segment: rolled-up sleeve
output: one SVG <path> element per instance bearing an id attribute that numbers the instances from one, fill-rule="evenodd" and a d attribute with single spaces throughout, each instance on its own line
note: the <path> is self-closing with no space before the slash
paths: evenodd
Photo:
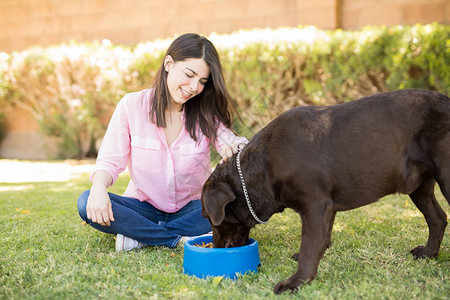
<path id="1" fill-rule="evenodd" d="M 113 183 L 116 181 L 120 173 L 124 171 L 126 168 L 130 151 L 130 139 L 129 116 L 126 104 L 126 95 L 118 104 L 113 114 L 108 126 L 97 157 L 96 165 L 90 178 L 91 182 L 94 173 L 99 170 L 105 170 L 113 177 Z"/>
<path id="2" fill-rule="evenodd" d="M 222 124 L 220 124 L 220 125 L 217 132 L 217 137 L 215 147 L 218 153 L 223 157 L 225 157 L 224 149 L 227 147 L 232 147 L 234 148 L 241 143 L 245 143 L 244 144 L 248 143 L 248 142 L 247 138 L 240 136 L 236 136 L 233 132 L 233 131 L 227 128 Z"/>

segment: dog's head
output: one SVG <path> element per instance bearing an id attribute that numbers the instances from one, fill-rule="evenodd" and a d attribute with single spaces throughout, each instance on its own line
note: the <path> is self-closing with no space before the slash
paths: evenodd
<path id="1" fill-rule="evenodd" d="M 245 200 L 239 201 L 235 188 L 238 182 L 236 177 L 225 170 L 227 162 L 217 168 L 206 182 L 203 188 L 202 197 L 202 215 L 209 220 L 211 224 L 213 233 L 213 241 L 214 247 L 221 248 L 237 247 L 245 245 L 249 237 L 250 230 L 255 224 L 245 204 Z"/>

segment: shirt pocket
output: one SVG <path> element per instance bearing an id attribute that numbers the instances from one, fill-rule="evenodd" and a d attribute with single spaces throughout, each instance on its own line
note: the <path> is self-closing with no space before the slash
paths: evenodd
<path id="1" fill-rule="evenodd" d="M 209 158 L 208 145 L 203 145 L 203 142 L 198 145 L 194 144 L 189 144 L 181 145 L 179 151 L 179 155 L 177 164 L 179 165 L 178 171 L 184 173 L 193 173 L 204 170 L 209 167 L 210 163 Z"/>
<path id="2" fill-rule="evenodd" d="M 133 168 L 150 173 L 160 173 L 162 161 L 161 160 L 161 142 L 157 140 L 145 138 L 134 136 L 132 136 L 131 141 L 131 164 Z"/>

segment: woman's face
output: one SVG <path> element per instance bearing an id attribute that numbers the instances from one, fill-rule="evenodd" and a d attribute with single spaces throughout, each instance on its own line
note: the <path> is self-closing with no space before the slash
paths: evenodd
<path id="1" fill-rule="evenodd" d="M 165 69 L 168 73 L 167 78 L 167 84 L 170 95 L 175 106 L 180 106 L 187 102 L 188 100 L 202 92 L 210 74 L 210 69 L 204 60 L 200 58 L 193 58 L 175 62 L 169 54 L 165 59 L 164 63 Z"/>

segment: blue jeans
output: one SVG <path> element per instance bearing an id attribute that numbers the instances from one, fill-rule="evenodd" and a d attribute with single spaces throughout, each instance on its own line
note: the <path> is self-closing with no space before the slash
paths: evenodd
<path id="1" fill-rule="evenodd" d="M 78 200 L 78 210 L 81 218 L 94 228 L 103 232 L 113 234 L 121 234 L 145 244 L 154 246 L 159 245 L 170 247 L 175 247 L 182 236 L 192 236 L 204 234 L 211 231 L 210 222 L 201 215 L 201 200 L 193 200 L 176 213 L 167 213 L 159 210 L 149 203 L 140 201 L 134 198 L 120 196 L 115 194 L 109 193 L 113 214 L 115 221 L 109 226 L 103 226 L 88 219 L 86 209 L 87 201 L 90 191 L 89 189 L 81 194 Z"/>

